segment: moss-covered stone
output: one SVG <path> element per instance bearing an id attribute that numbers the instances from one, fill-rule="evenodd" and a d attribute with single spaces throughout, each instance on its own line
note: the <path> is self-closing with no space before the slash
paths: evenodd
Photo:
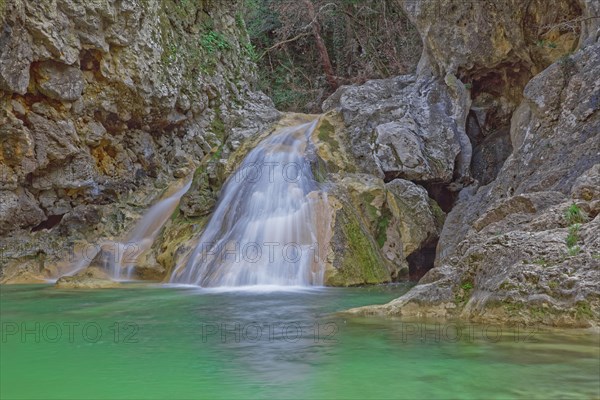
<path id="1" fill-rule="evenodd" d="M 391 280 L 390 274 L 384 260 L 379 253 L 377 245 L 356 216 L 350 208 L 339 209 L 336 217 L 335 230 L 332 242 L 332 249 L 334 253 L 334 263 L 335 269 L 327 271 L 325 279 L 326 286 L 349 286 L 387 282 Z"/>
<path id="2" fill-rule="evenodd" d="M 333 113 L 328 113 L 321 116 L 318 124 L 312 136 L 312 142 L 314 143 L 318 157 L 323 160 L 329 172 L 336 172 L 340 171 L 353 173 L 356 172 L 355 163 L 350 152 L 347 151 L 347 145 L 344 141 L 346 135 L 345 126 L 340 115 Z"/>
<path id="3" fill-rule="evenodd" d="M 340 147 L 339 144 L 335 138 L 334 133 L 335 135 L 335 129 L 333 125 L 327 119 L 323 119 L 318 129 L 318 139 L 326 143 L 330 146 L 331 151 L 335 152 L 339 151 Z"/>

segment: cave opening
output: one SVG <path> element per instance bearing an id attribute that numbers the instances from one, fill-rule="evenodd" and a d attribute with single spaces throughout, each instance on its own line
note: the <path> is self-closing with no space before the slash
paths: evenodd
<path id="1" fill-rule="evenodd" d="M 448 183 L 437 183 L 423 182 L 415 181 L 415 183 L 421 186 L 426 189 L 430 198 L 436 201 L 440 208 L 446 213 L 450 212 L 454 205 L 458 196 L 458 191 L 454 191 L 450 189 Z"/>

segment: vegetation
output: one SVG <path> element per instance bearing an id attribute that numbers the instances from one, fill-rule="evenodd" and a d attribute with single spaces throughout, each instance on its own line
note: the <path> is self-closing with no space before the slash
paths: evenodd
<path id="1" fill-rule="evenodd" d="M 581 248 L 578 246 L 568 247 L 568 252 L 569 256 L 574 256 L 580 253 L 581 252 Z"/>
<path id="2" fill-rule="evenodd" d="M 468 279 L 463 280 L 460 286 L 460 290 L 455 293 L 455 298 L 454 300 L 457 305 L 464 305 L 469 299 L 474 288 L 474 286 L 469 277 Z"/>
<path id="3" fill-rule="evenodd" d="M 341 84 L 361 83 L 369 79 L 382 78 L 411 72 L 415 68 L 421 52 L 421 42 L 418 34 L 403 12 L 399 2 L 394 0 L 369 1 L 363 0 L 246 0 L 243 11 L 252 46 L 245 49 L 259 63 L 259 87 L 273 99 L 277 107 L 283 110 L 311 112 L 320 111 L 320 103 Z"/>
<path id="4" fill-rule="evenodd" d="M 205 52 L 209 54 L 213 54 L 217 51 L 222 51 L 231 49 L 231 45 L 224 35 L 220 33 L 213 30 L 209 30 L 209 31 L 203 34 L 200 40 L 201 45 Z"/>
<path id="5" fill-rule="evenodd" d="M 323 142 L 329 144 L 331 152 L 339 151 L 339 144 L 334 137 L 335 130 L 334 127 L 328 120 L 324 119 L 319 126 L 318 135 L 319 140 Z"/>
<path id="6" fill-rule="evenodd" d="M 565 212 L 565 217 L 566 221 L 570 224 L 578 224 L 587 222 L 588 216 L 581 209 L 577 204 L 573 203 Z"/>
<path id="7" fill-rule="evenodd" d="M 579 232 L 580 226 L 579 224 L 575 224 L 571 226 L 570 225 L 568 235 L 566 239 L 566 246 L 570 248 L 576 245 L 579 240 Z"/>

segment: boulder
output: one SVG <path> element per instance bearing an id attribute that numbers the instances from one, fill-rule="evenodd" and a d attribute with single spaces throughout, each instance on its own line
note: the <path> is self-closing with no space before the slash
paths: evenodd
<path id="1" fill-rule="evenodd" d="M 402 76 L 384 80 L 370 81 L 360 86 L 343 86 L 323 104 L 324 111 L 334 111 L 340 114 L 346 127 L 348 146 L 360 171 L 384 178 L 388 181 L 397 178 L 427 182 L 452 182 L 455 171 L 455 162 L 458 167 L 457 176 L 468 180 L 471 154 L 472 150 L 461 121 L 467 118 L 468 102 L 463 84 L 455 79 L 448 79 L 448 83 L 439 79 L 416 79 L 412 76 Z"/>
<path id="2" fill-rule="evenodd" d="M 75 101 L 81 96 L 84 88 L 84 82 L 82 73 L 79 68 L 52 61 L 41 62 L 36 70 L 38 90 L 43 94 L 49 98 L 62 101 Z"/>

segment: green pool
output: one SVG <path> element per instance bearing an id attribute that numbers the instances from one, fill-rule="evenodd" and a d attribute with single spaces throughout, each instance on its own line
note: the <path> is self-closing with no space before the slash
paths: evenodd
<path id="1" fill-rule="evenodd" d="M 571 398 L 592 399 L 600 397 L 600 335 L 585 331 L 536 331 L 520 328 L 448 324 L 423 324 L 368 318 L 348 318 L 334 313 L 345 308 L 388 301 L 409 290 L 406 285 L 361 288 L 276 291 L 265 288 L 259 291 L 204 291 L 192 288 L 132 285 L 123 289 L 86 291 L 60 290 L 48 285 L 0 286 L 1 304 L 0 398 L 74 398 L 78 399 L 215 398 L 307 398 L 493 399 L 516 398 L 530 399 Z"/>

